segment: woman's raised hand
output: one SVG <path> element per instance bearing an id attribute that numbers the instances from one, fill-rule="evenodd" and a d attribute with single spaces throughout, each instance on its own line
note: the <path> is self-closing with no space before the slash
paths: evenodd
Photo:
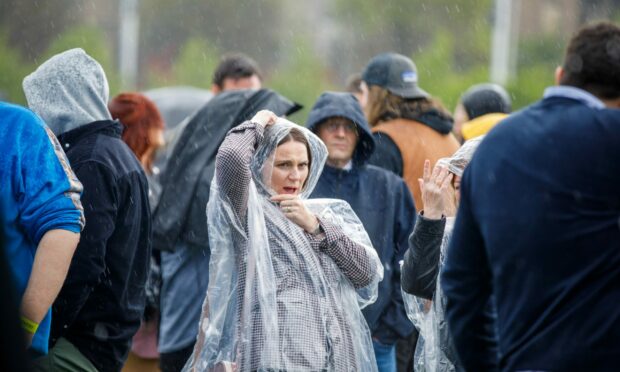
<path id="1" fill-rule="evenodd" d="M 442 215 L 446 215 L 446 201 L 448 197 L 450 184 L 452 180 L 453 175 L 446 169 L 436 165 L 433 170 L 432 175 L 430 171 L 430 161 L 427 159 L 424 164 L 423 177 L 424 178 L 418 179 L 422 195 L 424 213 L 424 217 L 431 219 L 440 219 Z"/>
<path id="2" fill-rule="evenodd" d="M 319 223 L 317 217 L 308 210 L 302 200 L 297 195 L 287 194 L 282 194 L 271 197 L 271 201 L 279 202 L 280 208 L 286 217 L 309 233 L 314 232 L 318 226 Z"/>
<path id="3" fill-rule="evenodd" d="M 275 124 L 277 117 L 274 113 L 268 110 L 262 110 L 257 112 L 251 120 L 251 122 L 258 124 L 259 124 L 264 127 Z"/>

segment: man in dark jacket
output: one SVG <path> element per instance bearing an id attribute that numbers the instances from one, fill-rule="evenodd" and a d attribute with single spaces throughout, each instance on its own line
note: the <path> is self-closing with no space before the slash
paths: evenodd
<path id="1" fill-rule="evenodd" d="M 76 175 L 84 187 L 82 202 L 87 223 L 70 266 L 67 278 L 53 306 L 51 340 L 53 346 L 48 356 L 39 361 L 38 368 L 45 370 L 81 370 L 120 371 L 127 356 L 132 337 L 139 327 L 145 300 L 144 288 L 149 265 L 151 231 L 147 181 L 139 162 L 121 138 L 122 125 L 112 120 L 107 108 L 108 86 L 104 71 L 97 62 L 80 49 L 73 49 L 52 57 L 24 80 L 23 85 L 30 108 L 41 116 L 58 138 Z"/>
<path id="2" fill-rule="evenodd" d="M 481 144 L 465 172 L 461 185 L 460 207 L 441 279 L 442 287 L 447 298 L 447 319 L 460 360 L 466 369 L 471 371 L 516 370 L 555 371 L 616 371 L 620 352 L 620 227 L 620 109 L 620 93 L 620 28 L 608 22 L 583 27 L 571 40 L 562 66 L 556 72 L 556 86 L 547 89 L 542 100 L 508 118 L 489 133 Z M 490 320 L 483 309 L 492 294 L 497 309 L 496 340 L 484 330 Z M 496 342 L 499 347 L 498 355 L 492 351 Z"/>
<path id="3" fill-rule="evenodd" d="M 376 359 L 380 371 L 396 371 L 395 346 L 397 339 L 410 336 L 414 329 L 413 325 L 407 318 L 402 301 L 400 286 L 400 270 L 399 263 L 408 244 L 408 239 L 415 221 L 415 208 L 412 197 L 403 179 L 388 171 L 366 164 L 374 149 L 374 141 L 361 108 L 355 97 L 348 93 L 334 93 L 328 92 L 320 96 L 309 115 L 307 127 L 318 135 L 325 143 L 329 151 L 327 163 L 311 197 L 318 198 L 322 197 L 343 199 L 349 203 L 362 222 L 381 260 L 385 270 L 384 279 L 379 285 L 378 301 L 362 310 L 372 333 Z"/>

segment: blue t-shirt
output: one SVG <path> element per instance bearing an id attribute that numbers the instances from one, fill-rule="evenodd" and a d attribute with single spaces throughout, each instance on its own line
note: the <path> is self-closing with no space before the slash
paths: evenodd
<path id="1" fill-rule="evenodd" d="M 47 231 L 54 229 L 62 229 L 78 233 L 84 225 L 84 220 L 80 197 L 82 186 L 73 173 L 65 156 L 53 133 L 47 128 L 40 118 L 30 111 L 19 106 L 0 102 L 0 148 L 2 152 L 0 156 L 0 212 L 6 240 L 5 249 L 20 302 L 28 283 L 36 251 L 40 240 Z M 31 348 L 41 353 L 47 354 L 51 317 L 49 312 L 42 321 L 33 339 Z"/>

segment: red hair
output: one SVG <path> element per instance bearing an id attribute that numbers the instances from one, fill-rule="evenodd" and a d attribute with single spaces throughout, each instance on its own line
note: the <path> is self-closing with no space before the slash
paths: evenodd
<path id="1" fill-rule="evenodd" d="M 123 124 L 124 128 L 122 138 L 140 160 L 148 150 L 154 149 L 149 139 L 149 133 L 152 128 L 164 129 L 164 123 L 159 111 L 152 101 L 140 93 L 121 93 L 112 99 L 108 104 L 108 108 L 113 118 L 118 120 Z M 152 157 L 146 161 L 147 172 L 151 172 L 153 159 Z"/>

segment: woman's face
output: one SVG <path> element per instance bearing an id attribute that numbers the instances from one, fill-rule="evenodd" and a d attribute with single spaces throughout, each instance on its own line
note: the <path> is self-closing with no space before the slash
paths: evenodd
<path id="1" fill-rule="evenodd" d="M 307 149 L 305 144 L 295 141 L 289 141 L 278 146 L 264 167 L 263 174 L 264 179 L 270 177 L 270 181 L 265 183 L 277 194 L 289 194 L 298 195 L 302 190 L 309 173 L 309 162 Z"/>
<path id="2" fill-rule="evenodd" d="M 149 131 L 149 138 L 148 138 L 150 146 L 156 149 L 162 147 L 165 143 L 164 137 L 164 133 L 163 129 L 159 128 L 151 128 Z"/>

